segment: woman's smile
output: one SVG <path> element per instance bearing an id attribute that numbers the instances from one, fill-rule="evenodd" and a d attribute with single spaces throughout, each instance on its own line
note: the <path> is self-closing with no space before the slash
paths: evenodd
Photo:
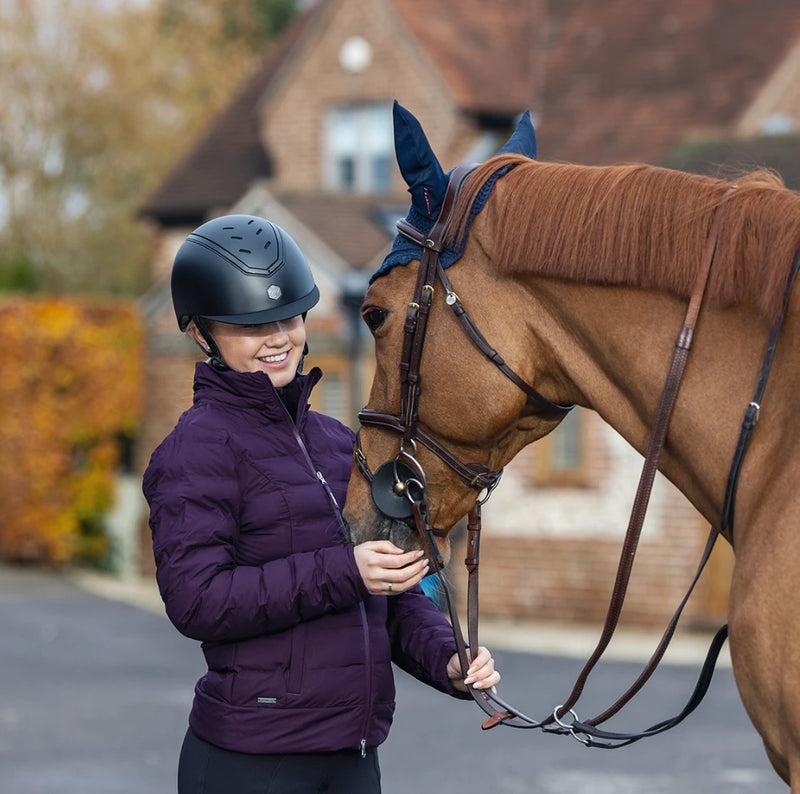
<path id="1" fill-rule="evenodd" d="M 209 320 L 209 330 L 225 363 L 230 369 L 240 372 L 265 372 L 276 388 L 284 387 L 294 379 L 303 356 L 306 340 L 306 332 L 302 315 L 283 320 L 255 325 L 240 325 Z"/>

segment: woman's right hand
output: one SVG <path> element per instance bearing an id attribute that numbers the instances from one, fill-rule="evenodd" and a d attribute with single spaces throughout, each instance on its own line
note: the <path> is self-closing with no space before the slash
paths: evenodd
<path id="1" fill-rule="evenodd" d="M 423 550 L 404 551 L 389 541 L 380 540 L 365 542 L 354 547 L 355 560 L 363 580 L 370 593 L 374 595 L 397 595 L 406 591 L 421 581 L 429 572 L 429 561 L 425 558 Z"/>

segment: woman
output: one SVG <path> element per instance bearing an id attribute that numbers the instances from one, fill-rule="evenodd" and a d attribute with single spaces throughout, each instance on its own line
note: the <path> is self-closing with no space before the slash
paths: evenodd
<path id="1" fill-rule="evenodd" d="M 377 748 L 387 736 L 394 708 L 393 662 L 433 688 L 464 698 L 467 684 L 486 689 L 500 681 L 490 653 L 482 647 L 463 680 L 450 625 L 418 586 L 429 569 L 421 551 L 404 552 L 386 540 L 350 545 L 340 513 L 351 468 L 354 434 L 337 420 L 310 410 L 307 400 L 322 372 L 300 373 L 307 348 L 304 318 L 320 297 L 304 255 L 286 232 L 266 220 L 245 214 L 214 219 L 192 232 L 179 248 L 172 268 L 172 294 L 179 327 L 192 336 L 208 358 L 196 365 L 193 404 L 153 454 L 142 484 L 149 505 L 158 583 L 168 616 L 183 634 L 201 641 L 209 671 L 198 681 L 179 763 L 179 794 L 304 793 L 375 794 L 381 790 Z"/>

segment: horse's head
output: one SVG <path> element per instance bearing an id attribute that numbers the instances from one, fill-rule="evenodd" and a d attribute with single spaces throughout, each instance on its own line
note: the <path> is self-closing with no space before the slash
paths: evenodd
<path id="1" fill-rule="evenodd" d="M 495 484 L 503 467 L 522 447 L 554 428 L 570 408 L 552 403 L 532 387 L 536 373 L 528 334 L 512 332 L 527 330 L 522 287 L 489 266 L 490 252 L 468 236 L 469 220 L 479 212 L 502 168 L 484 185 L 460 218 L 453 216 L 458 188 L 468 180 L 469 169 L 456 168 L 448 180 L 416 119 L 395 102 L 394 114 L 395 144 L 398 163 L 412 197 L 412 206 L 392 249 L 373 278 L 362 307 L 362 316 L 375 340 L 376 368 L 368 406 L 360 414 L 362 426 L 344 512 L 354 544 L 383 537 L 406 549 L 421 547 L 412 508 L 422 506 L 434 528 L 444 536 Z M 535 157 L 535 133 L 527 112 L 500 153 Z M 461 222 L 461 231 L 454 237 L 453 229 Z"/>

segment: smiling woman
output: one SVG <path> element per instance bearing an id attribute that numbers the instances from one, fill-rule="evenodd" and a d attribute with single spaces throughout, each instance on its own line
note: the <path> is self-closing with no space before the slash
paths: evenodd
<path id="1" fill-rule="evenodd" d="M 351 545 L 341 514 L 353 455 L 354 433 L 338 421 L 309 408 L 312 389 L 323 375 L 319 369 L 301 374 L 306 345 L 304 318 L 320 295 L 303 254 L 286 232 L 263 218 L 239 215 L 215 219 L 194 230 L 179 248 L 172 270 L 172 293 L 179 329 L 190 334 L 208 359 L 196 365 L 193 404 L 153 454 L 142 484 L 149 504 L 158 583 L 168 616 L 183 634 L 201 641 L 210 671 L 199 681 L 179 764 L 179 794 L 236 794 L 242 792 L 327 791 L 331 794 L 378 794 L 381 786 L 376 747 L 387 737 L 394 709 L 392 661 L 432 687 L 458 698 L 466 694 L 466 681 L 482 690 L 500 680 L 488 650 L 479 649 L 466 672 L 460 665 L 451 626 L 419 585 L 429 568 L 421 552 L 406 552 L 385 540 Z"/>

